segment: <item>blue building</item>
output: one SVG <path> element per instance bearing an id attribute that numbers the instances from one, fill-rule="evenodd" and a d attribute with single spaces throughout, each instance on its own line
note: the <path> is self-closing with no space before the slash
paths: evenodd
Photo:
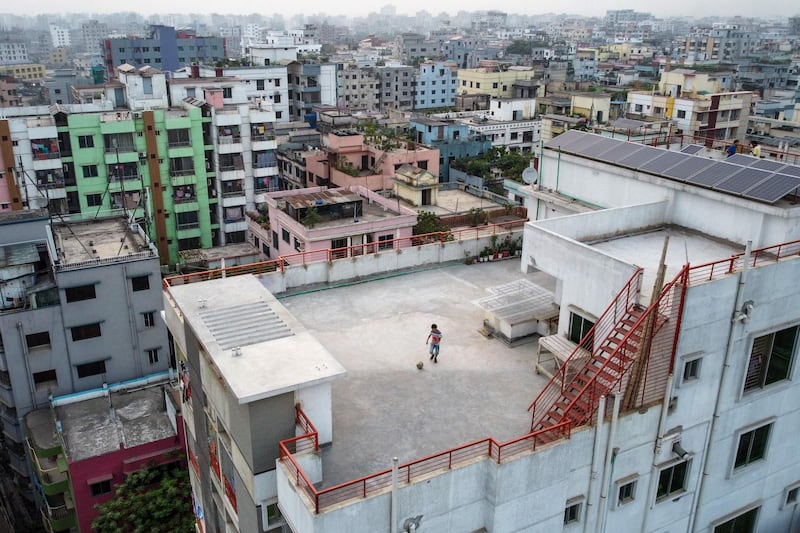
<path id="1" fill-rule="evenodd" d="M 455 105 L 455 99 L 457 91 L 457 66 L 455 62 L 421 62 L 416 78 L 416 92 L 414 98 L 414 110 L 425 109 L 451 107 Z"/>
<path id="2" fill-rule="evenodd" d="M 440 153 L 439 177 L 441 182 L 450 182 L 450 163 L 454 160 L 478 155 L 487 152 L 491 146 L 491 141 L 481 135 L 470 132 L 468 125 L 450 120 L 439 120 L 423 118 L 412 118 L 409 124 L 409 129 L 415 132 L 415 139 L 417 143 L 439 149 Z"/>
<path id="3" fill-rule="evenodd" d="M 115 67 L 125 63 L 138 67 L 148 65 L 166 72 L 171 72 L 194 63 L 213 64 L 226 58 L 226 42 L 224 37 L 198 37 L 192 31 L 177 30 L 172 26 L 153 25 L 149 36 L 145 38 L 133 37 L 105 39 L 103 43 L 106 70 L 113 76 Z"/>

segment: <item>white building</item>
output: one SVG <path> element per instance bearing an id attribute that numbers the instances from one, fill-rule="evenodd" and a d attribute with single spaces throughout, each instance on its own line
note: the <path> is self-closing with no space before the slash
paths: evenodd
<path id="1" fill-rule="evenodd" d="M 23 42 L 4 41 L 0 43 L 0 64 L 6 64 L 25 63 L 29 62 L 27 50 L 27 45 Z"/>
<path id="2" fill-rule="evenodd" d="M 50 35 L 51 35 L 52 46 L 55 48 L 63 47 L 67 47 L 71 46 L 71 37 L 69 29 L 60 27 L 52 23 L 49 26 Z"/>
<path id="3" fill-rule="evenodd" d="M 554 277 L 560 316 L 555 334 L 539 339 L 538 369 L 553 376 L 531 404 L 531 432 L 510 440 L 484 439 L 401 464 L 394 491 L 391 473 L 383 471 L 331 487 L 324 482 L 331 453 L 318 451 L 314 443 L 330 441 L 329 396 L 305 395 L 292 432 L 284 416 L 261 431 L 289 433 L 275 471 L 277 507 L 293 533 L 410 531 L 489 532 L 539 531 L 758 532 L 794 531 L 800 499 L 800 460 L 793 439 L 800 424 L 800 367 L 796 364 L 800 343 L 798 217 L 799 168 L 742 156 L 725 162 L 572 131 L 547 144 L 527 209 L 533 219 L 525 228 L 522 271 L 532 276 L 542 272 Z M 242 390 L 255 399 L 270 395 L 271 384 L 259 383 L 266 372 L 232 373 L 238 356 L 260 363 L 246 341 L 238 354 L 218 344 L 222 337 L 215 321 L 246 286 L 249 298 L 270 302 L 251 278 L 238 285 L 231 280 L 170 289 L 166 296 L 167 321 L 182 354 L 186 354 L 204 389 L 193 405 L 210 395 L 210 415 L 198 408 L 199 417 L 216 417 L 227 425 L 196 423 L 198 443 L 206 443 L 206 427 L 219 433 L 222 444 L 248 442 L 249 427 L 240 428 L 217 405 L 239 407 L 220 392 L 224 389 Z M 253 531 L 234 509 L 220 495 L 216 499 L 232 530 Z M 312 280 L 315 265 L 301 266 L 274 275 Z M 286 387 L 284 414 L 298 398 L 298 387 Z M 215 479 L 203 482 L 223 494 L 218 466 Z M 418 441 L 422 432 L 405 424 L 403 434 Z M 203 481 L 210 465 L 201 463 L 195 471 Z M 422 246 L 394 256 L 425 253 Z M 318 350 L 291 350 L 300 358 Z M 358 258 L 347 262 L 357 272 Z"/>

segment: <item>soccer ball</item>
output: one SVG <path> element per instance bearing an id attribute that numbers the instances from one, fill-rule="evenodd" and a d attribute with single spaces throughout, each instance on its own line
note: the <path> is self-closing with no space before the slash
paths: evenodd
<path id="1" fill-rule="evenodd" d="M 419 370 L 423 369 L 424 363 L 421 361 L 419 361 L 416 365 L 416 366 Z"/>

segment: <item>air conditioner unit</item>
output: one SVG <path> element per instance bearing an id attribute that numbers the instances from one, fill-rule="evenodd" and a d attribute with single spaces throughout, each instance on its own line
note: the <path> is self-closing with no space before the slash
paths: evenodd
<path id="1" fill-rule="evenodd" d="M 147 156 L 146 152 L 139 152 L 138 155 L 139 159 L 146 159 L 147 157 Z"/>
<path id="2" fill-rule="evenodd" d="M 133 114 L 133 118 L 135 119 L 139 119 L 142 118 L 142 113 L 140 112 L 134 112 Z"/>

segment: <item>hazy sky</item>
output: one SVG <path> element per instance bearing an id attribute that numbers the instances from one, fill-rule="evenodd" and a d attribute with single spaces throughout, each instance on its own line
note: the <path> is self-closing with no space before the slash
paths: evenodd
<path id="1" fill-rule="evenodd" d="M 659 17 L 676 16 L 718 16 L 722 18 L 733 16 L 760 17 L 792 16 L 800 13 L 800 6 L 796 0 L 731 0 L 724 2 L 698 2 L 694 0 L 674 0 L 653 4 L 649 2 L 621 2 L 617 0 L 562 0 L 558 2 L 548 2 L 524 0 L 502 0 L 491 2 L 483 0 L 406 0 L 395 4 L 398 14 L 413 14 L 424 9 L 436 15 L 442 11 L 453 14 L 460 10 L 471 11 L 495 9 L 511 13 L 531 15 L 546 13 L 569 13 L 590 16 L 601 16 L 609 9 L 634 9 L 638 11 L 648 11 Z M 22 1 L 4 1 L 0 11 L 23 15 L 33 15 L 41 13 L 135 11 L 146 15 L 154 13 L 207 12 L 246 14 L 257 12 L 270 15 L 276 12 L 288 17 L 297 13 L 312 14 L 323 13 L 333 15 L 363 16 L 371 12 L 378 11 L 389 2 L 368 2 L 364 0 L 347 0 L 336 2 L 325 0 L 305 0 L 294 5 L 284 2 L 275 4 L 248 0 L 227 0 L 222 2 L 203 0 L 141 0 L 133 2 L 98 2 L 94 0 L 34 0 L 32 4 Z"/>

